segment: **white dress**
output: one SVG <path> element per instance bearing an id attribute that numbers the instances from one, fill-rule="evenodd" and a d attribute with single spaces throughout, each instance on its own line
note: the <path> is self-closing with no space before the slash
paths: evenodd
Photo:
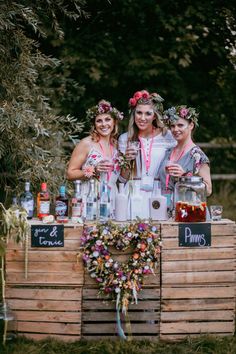
<path id="1" fill-rule="evenodd" d="M 135 181 L 136 184 L 140 191 L 140 194 L 143 199 L 142 211 L 142 215 L 137 215 L 141 218 L 149 218 L 149 199 L 152 195 L 152 191 L 147 191 L 142 189 L 143 180 L 147 174 L 154 180 L 154 178 L 158 178 L 158 173 L 161 161 L 162 161 L 165 155 L 166 150 L 175 146 L 176 142 L 172 135 L 170 131 L 167 131 L 166 136 L 161 133 L 154 137 L 152 145 L 150 166 L 147 173 L 145 164 L 144 157 L 140 150 L 136 158 L 136 176 L 139 180 Z M 119 137 L 118 144 L 119 150 L 124 154 L 126 149 L 127 144 L 128 134 L 124 133 Z M 152 139 L 151 137 L 149 138 L 141 138 L 142 144 L 144 148 L 146 156 L 148 156 Z M 127 194 L 129 189 L 128 182 L 126 188 Z"/>

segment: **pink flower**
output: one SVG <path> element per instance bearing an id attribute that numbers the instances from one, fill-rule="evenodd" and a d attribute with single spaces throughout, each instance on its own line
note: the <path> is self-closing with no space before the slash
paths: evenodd
<path id="1" fill-rule="evenodd" d="M 133 108 L 136 104 L 136 99 L 134 98 L 130 98 L 129 103 Z"/>
<path id="2" fill-rule="evenodd" d="M 143 97 L 141 96 L 143 95 L 141 91 L 137 91 L 134 95 L 133 98 L 136 98 L 134 99 L 138 100 Z"/>
<path id="3" fill-rule="evenodd" d="M 142 93 L 142 98 L 147 99 L 149 97 L 149 93 L 145 90 L 143 90 Z"/>
<path id="4" fill-rule="evenodd" d="M 86 178 L 91 178 L 93 176 L 94 172 L 94 166 L 90 166 L 90 165 L 88 166 L 84 166 L 82 169 Z"/>
<path id="5" fill-rule="evenodd" d="M 181 118 L 184 118 L 188 115 L 189 111 L 187 108 L 181 108 L 179 112 Z"/>
<path id="6" fill-rule="evenodd" d="M 94 159 L 96 159 L 97 155 L 95 154 L 94 154 L 90 156 Z"/>

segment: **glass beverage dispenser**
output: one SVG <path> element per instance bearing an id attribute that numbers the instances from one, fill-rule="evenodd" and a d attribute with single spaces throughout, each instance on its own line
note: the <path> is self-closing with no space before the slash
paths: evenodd
<path id="1" fill-rule="evenodd" d="M 180 177 L 178 181 L 175 186 L 174 198 L 175 206 L 175 221 L 180 222 L 202 222 L 206 221 L 206 187 L 204 183 L 202 177 L 194 176 L 189 177 Z"/>

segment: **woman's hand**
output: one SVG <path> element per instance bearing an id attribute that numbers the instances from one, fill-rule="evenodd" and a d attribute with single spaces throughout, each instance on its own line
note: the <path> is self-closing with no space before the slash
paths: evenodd
<path id="1" fill-rule="evenodd" d="M 96 166 L 95 171 L 99 173 L 102 172 L 109 172 L 113 171 L 114 167 L 114 163 L 110 160 L 106 159 L 107 160 L 103 160 L 99 162 Z"/>
<path id="2" fill-rule="evenodd" d="M 167 173 L 172 176 L 177 177 L 182 177 L 180 176 L 184 175 L 185 171 L 183 170 L 182 166 L 176 163 L 174 163 L 167 166 L 169 167 L 166 167 Z"/>

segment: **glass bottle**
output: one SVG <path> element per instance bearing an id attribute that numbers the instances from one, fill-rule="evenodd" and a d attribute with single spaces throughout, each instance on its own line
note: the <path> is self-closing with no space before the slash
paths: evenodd
<path id="1" fill-rule="evenodd" d="M 93 221 L 97 219 L 97 196 L 95 192 L 95 185 L 94 180 L 91 180 L 90 183 L 90 188 L 89 193 L 87 197 L 86 206 L 86 220 L 91 221 Z"/>
<path id="2" fill-rule="evenodd" d="M 139 181 L 133 181 L 136 183 L 133 183 L 133 190 L 130 196 L 130 218 L 131 220 L 135 220 L 137 217 L 142 218 L 143 216 L 143 210 L 142 212 L 143 206 L 143 199 L 140 194 L 140 187 L 138 183 L 137 182 Z"/>
<path id="3" fill-rule="evenodd" d="M 21 194 L 20 199 L 20 203 L 21 207 L 25 209 L 27 212 L 28 217 L 26 218 L 31 219 L 33 218 L 34 208 L 34 200 L 33 195 L 30 191 L 30 182 L 25 182 L 25 191 Z"/>
<path id="4" fill-rule="evenodd" d="M 68 197 L 66 193 L 66 189 L 64 185 L 61 185 L 59 189 L 59 194 L 56 198 L 55 205 L 55 215 L 57 222 L 61 223 L 65 223 L 68 222 Z"/>
<path id="5" fill-rule="evenodd" d="M 81 181 L 79 180 L 75 180 L 74 183 L 75 189 L 74 194 L 71 200 L 71 221 L 76 223 L 76 221 L 77 223 L 82 216 L 83 210 L 83 204 L 81 190 Z"/>
<path id="6" fill-rule="evenodd" d="M 174 199 L 175 205 L 175 221 L 180 222 L 202 222 L 206 221 L 206 187 L 203 182 L 203 178 L 198 176 L 191 176 L 187 177 L 180 177 L 178 182 L 175 185 Z"/>
<path id="7" fill-rule="evenodd" d="M 159 182 L 155 181 L 154 184 L 154 188 L 152 196 L 149 198 L 149 202 L 150 218 L 153 220 L 160 220 L 158 221 L 166 220 L 168 219 L 167 208 L 167 199 L 165 196 L 161 195 L 161 190 Z"/>
<path id="8" fill-rule="evenodd" d="M 47 184 L 48 183 L 45 182 L 41 183 L 41 189 L 37 196 L 37 216 L 40 220 L 41 219 L 46 216 L 50 215 L 50 196 L 49 192 L 47 188 Z"/>
<path id="9" fill-rule="evenodd" d="M 118 221 L 127 221 L 128 203 L 128 197 L 125 193 L 124 187 L 125 189 L 125 187 L 123 183 L 119 183 L 119 194 L 118 192 L 115 198 L 115 220 Z"/>
<path id="10" fill-rule="evenodd" d="M 101 196 L 100 198 L 99 217 L 100 221 L 107 221 L 110 217 L 110 211 L 111 207 L 110 196 L 109 194 L 107 181 L 104 180 L 102 186 Z"/>

